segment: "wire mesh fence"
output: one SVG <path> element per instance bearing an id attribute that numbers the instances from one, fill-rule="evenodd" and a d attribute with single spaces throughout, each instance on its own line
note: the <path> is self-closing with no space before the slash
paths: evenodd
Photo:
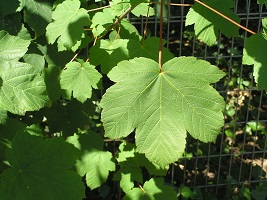
<path id="1" fill-rule="evenodd" d="M 166 46 L 175 56 L 194 56 L 208 61 L 226 72 L 225 78 L 215 85 L 216 88 L 224 98 L 226 103 L 224 112 L 225 116 L 225 123 L 221 133 L 217 138 L 216 143 L 205 144 L 194 139 L 188 135 L 187 140 L 187 145 L 184 157 L 172 165 L 165 178 L 167 182 L 174 186 L 178 187 L 181 183 L 192 188 L 202 188 L 207 194 L 211 192 L 219 196 L 226 192 L 235 192 L 235 186 L 256 184 L 266 181 L 267 166 L 266 149 L 267 139 L 266 135 L 267 109 L 267 97 L 265 91 L 258 91 L 252 76 L 253 66 L 242 65 L 242 59 L 243 49 L 246 39 L 252 34 L 240 29 L 240 36 L 228 39 L 220 33 L 217 42 L 214 46 L 209 47 L 200 41 L 196 40 L 192 27 L 185 27 L 185 23 L 186 15 L 190 7 L 182 7 L 166 5 L 164 9 L 164 39 L 167 41 Z M 242 25 L 256 32 L 261 31 L 261 19 L 267 16 L 267 12 L 265 7 L 257 4 L 256 0 L 235 0 L 234 12 L 240 17 Z M 157 8 L 154 7 L 156 14 L 154 17 L 149 17 L 147 21 L 147 34 L 150 36 L 159 36 L 159 22 Z M 132 15 L 127 17 L 143 34 L 146 24 L 146 18 L 134 18 Z M 171 2 L 183 4 L 188 3 L 193 3 L 193 1 L 180 0 Z"/>

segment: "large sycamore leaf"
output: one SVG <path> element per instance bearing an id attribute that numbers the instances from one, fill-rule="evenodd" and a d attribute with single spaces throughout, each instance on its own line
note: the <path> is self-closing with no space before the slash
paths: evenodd
<path id="1" fill-rule="evenodd" d="M 163 167 L 177 160 L 179 155 L 184 151 L 186 134 L 186 130 L 195 138 L 205 142 L 215 141 L 216 137 L 219 133 L 221 126 L 223 126 L 223 116 L 222 111 L 224 107 L 224 102 L 222 97 L 208 84 L 216 82 L 225 75 L 224 73 L 214 66 L 205 61 L 197 59 L 193 57 L 184 57 L 174 58 L 162 65 L 162 72 L 160 72 L 157 62 L 147 58 L 140 57 L 127 61 L 120 62 L 116 67 L 112 69 L 108 75 L 116 84 L 109 88 L 103 97 L 101 102 L 102 112 L 102 120 L 104 124 L 105 132 L 106 137 L 117 138 L 125 137 L 136 129 L 136 136 L 137 151 L 145 154 L 149 160 Z"/>
<path id="2" fill-rule="evenodd" d="M 89 188 L 94 189 L 98 187 L 107 180 L 110 171 L 115 171 L 115 163 L 111 153 L 103 150 L 103 144 L 104 146 L 103 139 L 97 133 L 91 132 L 86 134 L 70 136 L 67 141 L 75 145 L 79 149 L 81 150 L 82 154 L 81 158 L 76 162 L 76 169 L 80 176 L 86 175 L 86 183 Z"/>
<path id="3" fill-rule="evenodd" d="M 164 182 L 163 178 L 153 178 L 146 182 L 145 182 L 142 188 L 134 188 L 126 193 L 125 198 L 124 196 L 123 200 L 163 200 L 161 199 L 176 200 L 177 198 L 177 196 L 173 188 L 164 184 Z"/>
<path id="4" fill-rule="evenodd" d="M 238 36 L 238 32 L 239 28 L 235 25 L 207 8 L 200 4 L 196 3 L 193 7 L 191 7 L 186 17 L 186 26 L 194 24 L 194 28 L 197 38 L 201 40 L 208 45 L 213 45 L 218 37 L 219 30 L 225 35 L 229 38 L 233 36 Z M 204 3 L 218 11 L 238 23 L 240 22 L 240 18 L 230 9 L 234 7 L 234 0 L 203 0 L 203 4 Z"/>
<path id="5" fill-rule="evenodd" d="M 267 35 L 264 33 L 260 33 L 253 35 L 249 38 L 246 41 L 245 47 L 243 51 L 243 58 L 242 63 L 248 65 L 254 65 L 254 69 L 253 73 L 258 89 L 267 89 L 267 80 L 266 76 L 267 72 L 267 62 L 266 58 L 267 40 Z"/>
<path id="6" fill-rule="evenodd" d="M 66 89 L 69 92 L 73 92 L 73 97 L 74 97 L 78 100 L 83 103 L 84 102 L 89 98 L 91 97 L 92 93 L 92 87 L 96 89 L 97 88 L 97 84 L 102 76 L 101 75 L 95 68 L 96 67 L 87 63 L 88 62 L 81 64 L 77 62 L 71 62 L 66 65 L 66 69 L 64 70 L 63 71 L 60 77 L 60 81 L 61 87 L 62 89 Z"/>
<path id="7" fill-rule="evenodd" d="M 23 115 L 27 111 L 31 111 L 38 110 L 48 104 L 50 101 L 46 93 L 46 87 L 43 79 L 40 75 L 39 70 L 31 65 L 26 63 L 18 62 L 21 56 L 25 54 L 28 48 L 30 42 L 19 38 L 15 36 L 11 36 L 7 33 L 2 31 L 0 33 L 0 100 L 0 107 L 6 110 L 15 114 L 19 114 Z"/>
<path id="8" fill-rule="evenodd" d="M 84 26 L 88 25 L 90 24 L 89 15 L 88 15 L 86 10 L 82 8 L 80 8 L 80 1 L 78 0 L 68 0 L 58 5 L 52 15 L 53 22 L 49 24 L 46 28 L 47 32 L 46 31 L 46 36 L 49 44 L 51 44 L 55 42 L 58 37 L 58 43 L 60 43 L 69 50 L 80 40 L 81 40 L 82 34 L 84 31 Z"/>
<path id="9" fill-rule="evenodd" d="M 29 135 L 28 133 L 19 133 L 12 139 L 11 148 L 6 151 L 6 158 L 10 166 L 10 168 L 4 171 L 0 180 L 0 192 L 1 200 L 8 200 L 12 199 L 17 200 L 21 199 L 34 200 L 38 199 L 42 200 L 53 199 L 67 199 L 71 200 L 76 199 L 82 199 L 84 196 L 84 187 L 80 177 L 77 173 L 67 170 L 74 165 L 76 160 L 79 156 L 79 151 L 72 145 L 65 142 L 62 138 L 48 139 L 43 142 L 42 137 Z"/>

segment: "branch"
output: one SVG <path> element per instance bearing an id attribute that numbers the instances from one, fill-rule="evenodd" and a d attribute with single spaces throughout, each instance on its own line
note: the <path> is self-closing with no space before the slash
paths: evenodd
<path id="1" fill-rule="evenodd" d="M 137 5 L 131 5 L 131 7 L 129 7 L 116 21 L 111 25 L 113 26 L 118 24 L 118 22 L 119 24 L 121 20 L 125 17 L 126 17 L 126 15 L 130 13 Z"/>
<path id="2" fill-rule="evenodd" d="M 209 6 L 202 2 L 198 0 L 196 0 L 194 1 L 202 5 L 210 10 L 224 18 L 230 22 L 241 28 L 246 31 L 251 33 L 252 34 L 256 34 L 256 33 L 249 29 L 239 24 L 233 20 L 223 14 Z"/>

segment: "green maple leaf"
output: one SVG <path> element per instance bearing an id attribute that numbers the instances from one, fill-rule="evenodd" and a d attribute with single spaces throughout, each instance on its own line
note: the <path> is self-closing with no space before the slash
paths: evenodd
<path id="1" fill-rule="evenodd" d="M 139 47 L 138 42 L 133 40 L 129 42 L 129 40 L 119 39 L 113 41 L 107 40 L 100 40 L 96 45 L 91 48 L 90 47 L 89 54 L 90 62 L 96 66 L 100 64 L 103 73 L 108 73 L 112 68 L 113 67 L 117 65 L 120 61 L 129 59 L 129 53 L 130 49 L 135 49 Z"/>
<path id="2" fill-rule="evenodd" d="M 224 73 L 214 66 L 205 61 L 197 60 L 193 57 L 184 57 L 174 58 L 163 65 L 161 73 L 157 63 L 150 59 L 141 57 L 133 59 L 129 61 L 122 61 L 108 74 L 109 78 L 117 83 L 108 89 L 102 99 L 100 104 L 103 109 L 101 118 L 105 129 L 105 136 L 112 138 L 118 138 L 125 137 L 136 129 L 136 138 L 137 152 L 144 153 L 149 160 L 163 167 L 177 160 L 179 155 L 184 151 L 186 134 L 186 130 L 195 138 L 205 142 L 215 141 L 220 129 L 223 125 L 223 116 L 224 102 L 222 97 L 209 84 L 217 81 L 224 76 Z"/>
<path id="3" fill-rule="evenodd" d="M 112 160 L 112 155 L 110 152 L 102 151 L 92 151 L 86 154 L 87 155 L 82 156 L 81 161 L 77 161 L 76 168 L 77 166 L 78 172 L 78 173 L 82 176 L 86 174 L 86 180 L 87 186 L 88 186 L 92 189 L 94 189 L 98 187 L 107 180 L 109 173 L 109 171 L 115 171 L 115 164 Z"/>
<path id="4" fill-rule="evenodd" d="M 38 110 L 46 105 L 50 103 L 50 101 L 46 93 L 46 87 L 42 76 L 40 76 L 39 70 L 32 66 L 26 63 L 18 62 L 19 58 L 24 55 L 28 48 L 30 42 L 20 39 L 19 37 L 11 36 L 7 33 L 2 31 L 0 33 L 0 75 L 1 84 L 0 91 L 0 106 L 1 108 L 13 113 L 23 115 L 27 111 L 31 111 Z"/>
<path id="5" fill-rule="evenodd" d="M 131 12 L 137 17 L 144 16 L 146 17 L 147 16 L 154 16 L 155 14 L 155 12 L 153 8 L 149 6 L 149 3 L 142 3 L 138 4 Z"/>
<path id="6" fill-rule="evenodd" d="M 267 40 L 267 35 L 263 33 L 259 33 L 254 35 L 253 35 L 249 38 L 246 40 L 245 47 L 243 51 L 243 58 L 242 63 L 248 65 L 254 65 L 254 68 L 253 75 L 257 84 L 258 89 L 267 89 L 267 81 L 266 77 L 267 71 L 267 62 L 266 58 Z"/>
<path id="7" fill-rule="evenodd" d="M 73 92 L 73 96 L 78 100 L 83 103 L 84 102 L 89 98 L 91 97 L 92 93 L 92 87 L 96 89 L 97 87 L 96 83 L 97 84 L 102 76 L 101 75 L 95 68 L 95 66 L 88 64 L 90 63 L 85 63 L 81 64 L 77 62 L 71 62 L 66 65 L 66 69 L 62 71 L 60 78 L 60 82 L 61 88 L 66 90 L 69 92 Z"/>
<path id="8" fill-rule="evenodd" d="M 113 23 L 115 20 L 115 15 L 112 14 L 112 9 L 110 8 L 107 8 L 103 9 L 103 12 L 98 12 L 94 15 L 92 19 L 92 23 L 90 27 L 91 29 L 92 27 L 92 32 L 95 38 L 96 37 L 97 37 L 103 33 L 110 28 Z"/>
<path id="9" fill-rule="evenodd" d="M 80 40 L 81 40 L 82 34 L 84 31 L 84 26 L 88 25 L 90 24 L 89 17 L 86 10 L 82 8 L 80 8 L 80 1 L 78 0 L 67 0 L 69 1 L 65 1 L 57 6 L 52 15 L 53 22 L 49 24 L 46 28 L 47 32 L 46 31 L 46 36 L 49 44 L 51 44 L 55 42 L 58 37 L 58 43 L 62 43 L 65 48 L 70 49 Z"/>
<path id="10" fill-rule="evenodd" d="M 96 133 L 91 132 L 87 134 L 76 135 L 69 137 L 67 141 L 73 144 L 82 151 L 82 157 L 77 161 L 76 166 L 77 172 L 82 176 L 86 175 L 86 181 L 87 185 L 92 189 L 94 189 L 98 187 L 107 180 L 110 171 L 115 171 L 115 164 L 112 157 L 112 153 L 103 150 L 103 139 Z"/>
<path id="11" fill-rule="evenodd" d="M 210 46 L 214 44 L 218 37 L 218 32 L 219 30 L 225 35 L 229 38 L 233 36 L 238 36 L 239 34 L 238 32 L 239 28 L 235 25 L 217 14 L 203 6 L 197 3 L 192 7 L 191 7 L 186 17 L 186 26 L 194 24 L 194 28 L 197 38 L 202 40 L 205 43 Z M 203 4 L 204 3 L 225 15 L 233 20 L 238 23 L 240 22 L 239 17 L 230 9 L 234 7 L 234 2 L 231 0 L 203 0 Z"/>
<path id="12" fill-rule="evenodd" d="M 79 155 L 79 151 L 72 145 L 67 143 L 61 138 L 48 139 L 43 142 L 42 137 L 32 136 L 27 133 L 19 133 L 12 139 L 11 148 L 8 149 L 6 153 L 6 158 L 10 166 L 10 168 L 4 171 L 0 180 L 0 195 L 2 200 L 19 199 L 35 200 L 36 199 L 44 200 L 51 199 L 67 199 L 71 200 L 76 199 L 82 199 L 84 196 L 84 187 L 79 175 L 69 170 L 68 169 L 74 165 Z"/>
<path id="13" fill-rule="evenodd" d="M 155 14 L 153 8 L 149 7 L 151 8 L 148 10 L 149 6 L 149 3 L 143 3 L 143 1 L 138 1 L 120 0 L 112 0 L 114 1 L 110 1 L 111 9 L 113 10 L 112 14 L 116 16 L 119 16 L 123 14 L 126 10 L 132 6 L 135 6 L 135 8 L 131 11 L 135 16 L 140 17 L 140 15 L 143 16 L 147 16 L 148 13 L 148 16 L 152 16 Z"/>
<path id="14" fill-rule="evenodd" d="M 126 144 L 126 142 L 123 142 L 119 147 L 119 152 L 117 156 L 117 160 L 119 163 L 120 168 L 116 173 L 113 178 L 114 180 L 119 181 L 120 181 L 120 186 L 124 192 L 126 192 L 134 187 L 134 181 L 136 181 L 140 183 L 143 183 L 143 178 L 141 169 L 138 162 L 139 161 L 136 156 L 135 148 L 135 144 Z"/>
<path id="15" fill-rule="evenodd" d="M 120 181 L 120 186 L 122 190 L 126 193 L 134 188 L 134 181 L 141 183 L 143 182 L 143 178 L 141 168 L 138 166 L 132 165 L 128 165 L 127 161 L 123 166 L 122 163 L 119 165 L 122 165 L 120 169 L 114 176 L 113 179 L 117 181 Z"/>
<path id="16" fill-rule="evenodd" d="M 24 8 L 24 18 L 25 22 L 27 22 L 32 29 L 36 32 L 36 36 L 39 36 L 44 34 L 46 29 L 46 27 L 52 20 L 52 2 L 49 0 L 47 0 L 40 2 L 37 0 L 30 0 L 32 1 L 24 0 L 20 0 L 21 3 L 20 8 L 20 9 Z"/>
<path id="17" fill-rule="evenodd" d="M 176 200 L 177 198 L 176 194 L 172 187 L 164 185 L 164 181 L 163 178 L 153 178 L 146 182 L 145 181 L 143 188 L 135 188 L 127 192 L 124 198 L 122 199 L 127 200 L 160 200 L 165 199 L 172 200 Z"/>

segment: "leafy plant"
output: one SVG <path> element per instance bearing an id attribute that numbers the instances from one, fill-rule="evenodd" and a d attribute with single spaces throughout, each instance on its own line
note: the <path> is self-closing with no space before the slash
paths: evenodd
<path id="1" fill-rule="evenodd" d="M 1 22 L 0 39 L 0 157 L 0 195 L 2 200 L 17 199 L 80 199 L 93 197 L 116 199 L 116 194 L 107 195 L 113 179 L 123 193 L 125 199 L 182 199 L 204 197 L 198 188 L 191 189 L 184 185 L 173 188 L 163 178 L 167 173 L 170 164 L 179 162 L 180 158 L 190 159 L 193 154 L 201 155 L 205 150 L 199 143 L 197 152 L 185 152 L 186 142 L 193 138 L 205 143 L 215 142 L 224 124 L 223 110 L 230 119 L 236 114 L 235 105 L 230 102 L 226 107 L 222 96 L 211 86 L 225 76 L 225 72 L 206 61 L 191 57 L 176 57 L 164 46 L 167 42 L 163 39 L 164 11 L 164 1 L 153 7 L 154 2 L 139 0 L 124 0 L 102 1 L 103 7 L 98 7 L 96 2 L 84 0 L 31 1 L 14 0 L 1 2 L 0 7 Z M 266 19 L 262 20 L 263 31 L 257 34 L 241 26 L 239 17 L 231 10 L 234 5 L 232 0 L 204 1 L 195 0 L 187 15 L 186 26 L 193 25 L 196 37 L 203 43 L 211 46 L 216 42 L 220 30 L 228 38 L 238 35 L 239 26 L 253 34 L 247 41 L 244 49 L 243 64 L 254 65 L 254 76 L 259 89 L 266 89 L 266 60 L 264 53 L 266 45 Z M 147 18 L 154 15 L 156 11 L 160 21 L 159 38 L 146 36 L 147 27 L 142 34 L 125 16 L 131 13 L 137 17 L 143 16 Z M 257 130 L 266 135 L 263 124 L 247 123 L 244 133 L 250 135 Z M 240 78 L 233 81 L 246 87 L 250 85 L 247 80 Z M 239 194 L 248 199 L 249 192 L 244 187 Z M 235 133 L 230 129 L 225 131 L 228 137 L 236 138 Z M 266 195 L 257 191 L 251 191 L 251 196 Z M 114 141 L 113 146 L 103 141 Z M 188 38 L 194 37 L 186 32 Z M 266 5 L 265 1 L 257 2 Z M 233 147 L 228 146 L 228 151 Z"/>

